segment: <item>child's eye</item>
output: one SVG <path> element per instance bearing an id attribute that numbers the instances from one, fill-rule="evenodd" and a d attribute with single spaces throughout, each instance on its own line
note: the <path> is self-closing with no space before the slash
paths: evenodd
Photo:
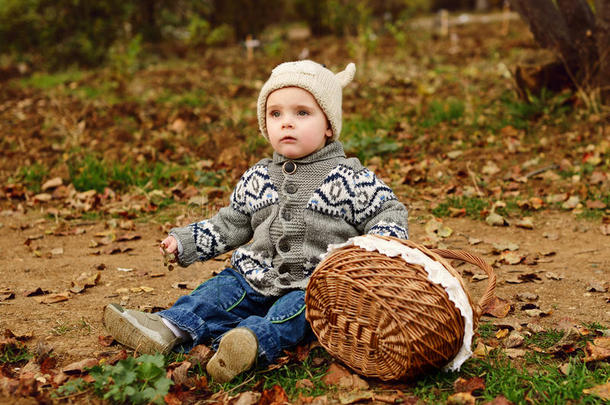
<path id="1" fill-rule="evenodd" d="M 272 117 L 276 118 L 280 116 L 280 112 L 278 111 L 272 111 L 268 114 Z"/>
<path id="2" fill-rule="evenodd" d="M 309 115 L 309 112 L 304 110 L 300 110 L 299 112 L 298 110 L 298 115 L 302 116 L 306 116 Z"/>

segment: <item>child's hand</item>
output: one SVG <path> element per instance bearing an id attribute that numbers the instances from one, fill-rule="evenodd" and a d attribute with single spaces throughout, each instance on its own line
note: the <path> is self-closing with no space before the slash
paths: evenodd
<path id="1" fill-rule="evenodd" d="M 163 255 L 170 254 L 174 254 L 178 253 L 178 245 L 177 241 L 175 237 L 170 235 L 160 243 L 160 251 Z"/>
<path id="2" fill-rule="evenodd" d="M 176 263 L 176 258 L 178 251 L 178 247 L 177 240 L 171 235 L 161 242 L 160 246 L 160 250 L 164 258 L 164 266 L 168 266 L 168 270 L 172 271 L 174 266 L 168 263 Z"/>

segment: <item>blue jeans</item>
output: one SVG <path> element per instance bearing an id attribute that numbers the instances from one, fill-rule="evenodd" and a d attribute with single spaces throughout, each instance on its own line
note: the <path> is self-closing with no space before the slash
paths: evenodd
<path id="1" fill-rule="evenodd" d="M 179 298 L 172 307 L 157 313 L 189 333 L 193 337 L 193 341 L 187 342 L 175 349 L 189 351 L 197 344 L 211 344 L 215 350 L 223 334 L 236 327 L 244 327 L 253 331 L 258 340 L 258 358 L 264 363 L 272 363 L 287 349 L 295 346 L 299 343 L 313 338 L 313 334 L 305 316 L 305 292 L 301 290 L 294 290 L 280 297 L 268 297 L 256 292 L 237 271 L 227 268 L 218 275 L 205 282 L 190 294 Z"/>

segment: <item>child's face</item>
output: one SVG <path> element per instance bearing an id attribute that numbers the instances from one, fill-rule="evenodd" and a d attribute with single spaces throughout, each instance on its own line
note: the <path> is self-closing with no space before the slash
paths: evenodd
<path id="1" fill-rule="evenodd" d="M 327 138 L 332 137 L 332 131 L 329 126 L 325 115 L 313 96 L 305 90 L 295 87 L 286 87 L 274 91 L 268 96 L 266 106 L 266 124 L 270 142 L 276 152 L 290 159 L 297 159 L 308 155 L 323 148 Z"/>

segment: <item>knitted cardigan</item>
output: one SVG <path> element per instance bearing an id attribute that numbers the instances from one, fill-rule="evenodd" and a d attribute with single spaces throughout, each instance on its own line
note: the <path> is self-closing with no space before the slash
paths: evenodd
<path id="1" fill-rule="evenodd" d="M 336 141 L 330 143 L 320 150 L 300 159 L 290 160 L 275 152 L 272 159 L 263 159 L 245 172 L 232 193 L 229 206 L 221 208 L 217 214 L 211 218 L 169 231 L 181 246 L 177 262 L 185 267 L 196 261 L 204 261 L 236 248 L 231 259 L 231 266 L 239 271 L 255 290 L 266 296 L 278 296 L 295 289 L 305 289 L 311 274 L 330 244 L 342 243 L 351 237 L 369 233 L 408 239 L 407 210 L 387 185 L 355 158 L 346 158 L 341 142 Z"/>

